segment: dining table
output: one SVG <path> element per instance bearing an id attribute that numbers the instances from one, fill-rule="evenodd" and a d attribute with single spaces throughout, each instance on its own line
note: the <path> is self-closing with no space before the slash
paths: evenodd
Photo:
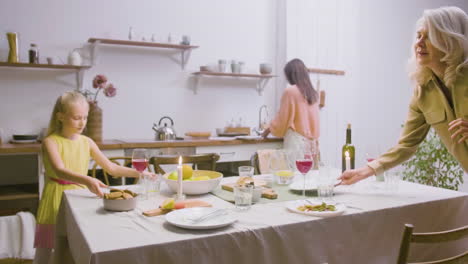
<path id="1" fill-rule="evenodd" d="M 468 224 L 468 194 L 451 190 L 433 187 L 405 181 L 398 182 L 398 188 L 390 190 L 385 185 L 371 177 L 353 185 L 335 187 L 333 196 L 329 202 L 342 204 L 346 208 L 341 214 L 325 217 L 300 214 L 288 208 L 292 201 L 303 201 L 302 192 L 288 194 L 289 200 L 281 199 L 281 191 L 277 199 L 263 199 L 246 210 L 238 211 L 233 203 L 212 193 L 186 197 L 204 201 L 216 208 L 226 209 L 235 220 L 232 224 L 219 228 L 198 230 L 178 227 L 168 222 L 165 215 L 147 217 L 142 212 L 159 207 L 165 199 L 174 195 L 165 183 L 161 183 L 160 191 L 147 199 L 139 199 L 135 209 L 127 212 L 112 212 L 104 209 L 102 199 L 97 197 L 86 189 L 64 191 L 57 220 L 55 244 L 54 263 L 101 264 L 156 263 L 256 263 L 319 263 L 346 263 L 373 264 L 396 263 L 405 223 L 413 224 L 416 232 L 433 232 L 451 229 Z M 467 239 L 443 244 L 412 245 L 409 259 L 421 260 L 439 258 L 466 250 Z M 312 190 L 307 193 L 307 200 L 321 201 Z M 236 182 L 238 177 L 223 177 L 221 184 Z M 271 180 L 273 176 L 266 174 L 253 176 L 257 179 Z M 273 184 L 273 189 L 286 187 Z M 129 184 L 129 189 L 139 187 Z"/>

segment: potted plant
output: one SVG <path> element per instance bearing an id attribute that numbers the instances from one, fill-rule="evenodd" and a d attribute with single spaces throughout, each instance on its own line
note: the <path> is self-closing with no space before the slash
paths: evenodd
<path id="1" fill-rule="evenodd" d="M 463 181 L 463 171 L 458 162 L 448 151 L 431 127 L 431 129 L 425 139 L 420 145 L 412 159 L 402 164 L 405 168 L 403 175 L 403 179 L 413 182 L 419 183 L 436 187 L 440 187 L 454 190 L 458 190 L 458 188 Z"/>

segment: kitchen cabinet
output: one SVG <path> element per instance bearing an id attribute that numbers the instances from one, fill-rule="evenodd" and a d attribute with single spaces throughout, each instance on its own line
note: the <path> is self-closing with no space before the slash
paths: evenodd
<path id="1" fill-rule="evenodd" d="M 20 63 L 16 63 L 0 62 L 0 67 L 5 68 L 11 68 L 32 69 L 55 70 L 71 71 L 75 72 L 76 78 L 76 86 L 77 90 L 81 89 L 85 70 L 86 70 L 92 67 L 90 66 L 76 66 L 72 65 L 46 64 L 42 64 Z"/>
<path id="2" fill-rule="evenodd" d="M 167 43 L 161 43 L 144 41 L 122 40 L 111 39 L 97 38 L 91 38 L 87 40 L 91 45 L 91 59 L 94 66 L 97 59 L 98 52 L 98 48 L 101 44 L 114 45 L 120 45 L 140 47 L 155 48 L 173 49 L 181 51 L 181 66 L 183 70 L 190 56 L 192 49 L 198 48 L 199 46 L 190 45 L 186 45 Z"/>
<path id="3" fill-rule="evenodd" d="M 216 153 L 221 156 L 218 162 L 227 162 L 246 161 L 250 160 L 252 156 L 257 150 L 264 149 L 278 149 L 282 148 L 282 142 L 270 142 L 266 143 L 262 143 L 243 145 L 237 145 L 215 146 L 200 146 L 196 148 L 196 154 L 209 153 Z"/>
<path id="4" fill-rule="evenodd" d="M 195 83 L 194 93 L 196 94 L 199 86 L 199 84 L 201 77 L 220 77 L 243 78 L 257 78 L 256 89 L 260 96 L 263 92 L 266 85 L 271 78 L 276 77 L 276 75 L 266 74 L 256 74 L 238 73 L 234 73 L 214 72 L 204 71 L 201 71 L 197 72 L 191 73 L 196 76 Z"/>

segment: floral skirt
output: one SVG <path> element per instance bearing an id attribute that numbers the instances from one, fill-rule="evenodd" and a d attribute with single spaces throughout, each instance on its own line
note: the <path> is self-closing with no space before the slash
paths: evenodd
<path id="1" fill-rule="evenodd" d="M 35 236 L 34 247 L 37 248 L 54 248 L 55 227 L 58 211 L 60 207 L 60 204 L 63 193 L 66 190 L 86 188 L 82 185 L 74 184 L 61 184 L 57 182 L 51 180 L 47 180 L 42 196 L 39 206 L 36 219 L 37 221 Z"/>

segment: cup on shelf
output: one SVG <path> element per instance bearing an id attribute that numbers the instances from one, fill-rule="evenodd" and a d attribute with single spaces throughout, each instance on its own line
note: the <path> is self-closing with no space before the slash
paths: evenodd
<path id="1" fill-rule="evenodd" d="M 210 67 L 206 65 L 202 65 L 204 66 L 200 66 L 200 71 L 203 72 L 209 72 L 210 71 Z"/>
<path id="2" fill-rule="evenodd" d="M 238 62 L 239 67 L 238 65 L 239 69 L 239 72 L 237 73 L 242 73 L 244 68 L 245 62 L 241 61 Z"/>
<path id="3" fill-rule="evenodd" d="M 261 65 L 260 63 L 259 70 L 261 74 L 270 74 L 272 72 L 272 68 L 271 64 L 267 63 L 262 63 Z"/>
<path id="4" fill-rule="evenodd" d="M 54 63 L 53 57 L 47 57 L 46 59 L 48 64 L 51 65 L 55 64 Z"/>
<path id="5" fill-rule="evenodd" d="M 190 36 L 187 35 L 183 35 L 182 38 L 181 44 L 184 45 L 190 45 Z"/>
<path id="6" fill-rule="evenodd" d="M 240 72 L 240 65 L 237 63 L 232 63 L 231 65 L 231 69 L 232 73 L 239 74 Z"/>
<path id="7" fill-rule="evenodd" d="M 218 71 L 223 73 L 224 72 L 226 71 L 226 60 L 221 59 L 219 60 L 218 61 Z"/>

